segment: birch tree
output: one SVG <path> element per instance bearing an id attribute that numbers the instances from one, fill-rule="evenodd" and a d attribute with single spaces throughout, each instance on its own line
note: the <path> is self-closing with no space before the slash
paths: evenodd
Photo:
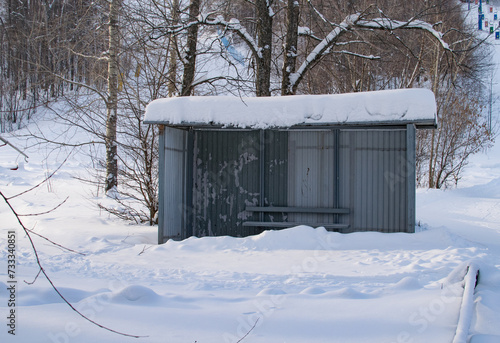
<path id="1" fill-rule="evenodd" d="M 119 16 L 121 5 L 121 0 L 110 0 L 109 5 L 109 45 L 107 61 L 108 63 L 108 96 L 106 104 L 107 111 L 106 128 L 106 182 L 105 191 L 108 192 L 116 188 L 118 183 L 118 176 L 117 133 L 118 87 L 118 77 L 119 73 L 118 64 L 118 60 L 120 45 Z"/>

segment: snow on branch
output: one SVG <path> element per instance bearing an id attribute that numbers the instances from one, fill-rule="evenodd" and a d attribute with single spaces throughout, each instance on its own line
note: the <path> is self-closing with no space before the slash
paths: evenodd
<path id="1" fill-rule="evenodd" d="M 322 39 L 316 36 L 310 28 L 306 27 L 298 27 L 298 35 L 301 36 L 306 36 L 318 41 L 321 41 Z"/>
<path id="2" fill-rule="evenodd" d="M 355 23 L 356 27 L 376 29 L 383 30 L 389 30 L 391 31 L 401 29 L 418 29 L 429 32 L 430 34 L 434 36 L 445 50 L 451 51 L 449 45 L 443 39 L 443 34 L 432 27 L 434 26 L 427 22 L 419 20 L 401 21 L 394 20 L 387 18 L 374 18 L 376 19 L 364 20 L 360 20 Z"/>
<path id="3" fill-rule="evenodd" d="M 322 20 L 322 21 L 331 25 L 334 26 L 334 24 L 326 19 L 322 13 L 312 4 L 311 0 L 309 0 L 307 1 L 309 5 L 313 10 Z"/>
<path id="4" fill-rule="evenodd" d="M 295 73 L 290 74 L 289 90 L 291 94 L 295 93 L 296 88 L 308 70 L 312 68 L 322 57 L 331 52 L 331 47 L 346 43 L 338 43 L 339 38 L 345 33 L 352 31 L 354 29 L 363 29 L 391 31 L 405 29 L 416 29 L 425 31 L 431 34 L 440 44 L 446 51 L 453 51 L 443 39 L 443 33 L 434 29 L 434 25 L 421 20 L 417 20 L 413 18 L 407 21 L 403 21 L 393 20 L 386 17 L 382 17 L 370 19 L 364 19 L 366 14 L 360 13 L 356 13 L 346 17 L 343 22 L 335 26 L 325 38 L 321 40 L 305 59 Z M 369 56 L 361 55 L 346 51 L 339 51 L 338 53 L 348 54 L 364 58 L 374 59 L 378 59 L 381 57 L 373 56 Z M 310 35 L 310 31 L 302 30 L 302 34 Z"/>
<path id="5" fill-rule="evenodd" d="M 333 44 L 339 39 L 341 35 L 349 30 L 360 17 L 361 16 L 360 12 L 347 17 L 343 22 L 332 30 L 313 50 L 306 58 L 296 72 L 290 74 L 290 81 L 289 85 L 290 89 L 296 88 L 300 81 L 308 70 L 316 63 L 321 59 Z"/>
<path id="6" fill-rule="evenodd" d="M 366 55 L 355 53 L 346 50 L 343 50 L 339 51 L 333 51 L 330 53 L 350 55 L 358 57 L 371 60 L 378 60 L 382 58 L 379 56 L 370 55 Z"/>

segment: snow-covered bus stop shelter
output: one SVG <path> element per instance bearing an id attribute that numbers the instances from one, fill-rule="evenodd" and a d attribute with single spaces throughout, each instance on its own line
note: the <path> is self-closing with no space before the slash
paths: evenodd
<path id="1" fill-rule="evenodd" d="M 302 95 L 281 97 L 247 98 L 220 96 L 167 98 L 155 100 L 147 106 L 144 123 L 160 125 L 159 204 L 159 244 L 171 239 L 183 239 L 190 236 L 245 236 L 259 233 L 267 229 L 277 229 L 305 225 L 343 232 L 366 231 L 393 232 L 415 232 L 415 128 L 433 128 L 437 126 L 435 97 L 431 91 L 423 89 L 406 89 L 335 95 Z"/>

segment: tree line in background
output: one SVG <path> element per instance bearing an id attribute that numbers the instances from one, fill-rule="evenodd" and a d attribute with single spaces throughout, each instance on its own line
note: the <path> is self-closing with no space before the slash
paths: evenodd
<path id="1" fill-rule="evenodd" d="M 456 0 L 380 0 L 376 1 L 356 0 L 147 0 L 143 1 L 103 0 L 0 0 L 0 123 L 2 132 L 16 129 L 32 116 L 38 107 L 65 103 L 54 110 L 56 119 L 89 134 L 93 139 L 73 145 L 103 146 L 105 153 L 96 153 L 98 183 L 119 205 L 104 207 L 109 211 L 124 218 L 153 224 L 157 208 L 157 128 L 141 124 L 141 120 L 146 104 L 158 97 L 231 94 L 238 96 L 284 96 L 294 94 L 327 94 L 418 87 L 426 87 L 433 91 L 437 98 L 439 130 L 418 132 L 417 155 L 417 181 L 422 186 L 440 188 L 457 183 L 469 156 L 492 143 L 493 133 L 484 114 L 489 101 L 491 79 L 488 48 L 474 28 L 467 25 L 467 9 Z M 52 143 L 71 144 L 67 142 L 54 142 L 40 135 L 39 139 Z"/>

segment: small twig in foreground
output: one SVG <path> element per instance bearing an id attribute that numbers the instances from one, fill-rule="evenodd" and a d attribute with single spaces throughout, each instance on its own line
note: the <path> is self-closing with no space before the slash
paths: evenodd
<path id="1" fill-rule="evenodd" d="M 30 229 L 25 228 L 27 229 L 26 230 L 35 235 L 43 239 L 60 248 L 64 250 L 66 250 L 70 252 L 84 256 L 86 256 L 86 254 L 82 253 L 66 247 L 60 244 L 55 242 L 48 238 Z"/>
<path id="2" fill-rule="evenodd" d="M 151 246 L 147 247 L 149 246 L 145 245 L 142 250 L 138 255 L 139 256 L 145 252 L 147 250 L 151 248 Z"/>
<path id="3" fill-rule="evenodd" d="M 24 280 L 25 283 L 29 285 L 33 285 L 36 281 L 41 273 L 41 269 L 40 269 L 35 277 L 32 282 L 27 282 L 29 281 Z"/>
<path id="4" fill-rule="evenodd" d="M 69 198 L 69 195 L 68 197 L 56 206 L 53 208 L 47 211 L 37 213 L 29 214 L 18 214 L 18 216 L 23 217 L 34 216 L 38 216 L 50 213 L 54 211 L 65 203 Z"/>
<path id="5" fill-rule="evenodd" d="M 37 188 L 46 182 L 54 176 L 62 167 L 69 158 L 71 155 L 71 151 L 68 155 L 58 167 L 49 175 L 42 181 L 37 184 L 34 186 L 22 192 L 12 196 L 8 197 L 4 197 L 5 199 L 10 200 L 16 197 L 18 197 L 24 194 L 28 193 L 33 190 Z"/>
<path id="6" fill-rule="evenodd" d="M 124 336 L 136 338 L 145 337 L 149 336 L 141 336 L 124 333 L 110 328 L 103 325 L 93 320 L 86 316 L 75 308 L 63 295 L 60 291 L 55 285 L 44 269 L 39 258 L 37 250 L 30 234 L 30 230 L 23 224 L 19 216 L 8 200 L 0 190 L 0 195 L 5 201 L 9 207 L 11 211 L 15 216 L 19 224 L 23 229 L 28 238 L 32 248 L 35 255 L 37 265 L 39 266 L 40 270 L 37 276 L 41 273 L 44 275 L 51 286 L 63 301 L 75 312 L 81 317 L 85 319 L 89 322 L 101 328 L 114 333 Z"/>
<path id="7" fill-rule="evenodd" d="M 252 327 L 243 337 L 236 342 L 236 343 L 240 343 L 241 342 L 253 331 L 257 324 L 260 318 L 257 318 L 257 319 Z"/>

